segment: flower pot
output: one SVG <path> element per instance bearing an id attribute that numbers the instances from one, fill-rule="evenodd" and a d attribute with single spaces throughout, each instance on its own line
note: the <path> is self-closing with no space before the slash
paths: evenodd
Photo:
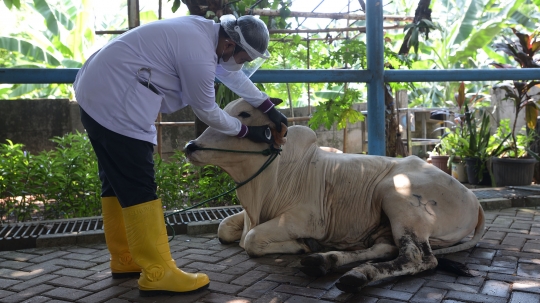
<path id="1" fill-rule="evenodd" d="M 464 162 L 460 161 L 456 161 L 458 162 L 452 162 L 451 164 L 451 168 L 452 176 L 458 180 L 460 182 L 465 183 L 463 182 L 468 182 L 468 178 L 466 170 L 466 166 Z"/>
<path id="2" fill-rule="evenodd" d="M 466 164 L 466 168 L 468 183 L 472 185 L 491 185 L 491 180 L 487 166 L 488 165 L 484 162 L 482 166 L 482 161 L 478 158 L 465 158 Z"/>
<path id="3" fill-rule="evenodd" d="M 532 183 L 536 159 L 530 158 L 492 158 L 492 167 L 496 186 L 522 186 L 529 185 Z"/>
<path id="4" fill-rule="evenodd" d="M 449 156 L 433 156 L 432 154 L 431 158 L 431 162 L 432 164 L 445 172 L 450 175 L 451 173 L 450 169 L 448 166 L 448 164 Z"/>

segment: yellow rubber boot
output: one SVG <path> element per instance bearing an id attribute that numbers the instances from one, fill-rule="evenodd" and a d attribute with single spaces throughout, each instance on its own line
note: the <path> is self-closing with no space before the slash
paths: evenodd
<path id="1" fill-rule="evenodd" d="M 164 220 L 161 199 L 151 201 L 122 209 L 126 226 L 129 248 L 134 260 L 142 269 L 142 273 L 138 281 L 140 296 L 152 296 L 156 295 L 186 293 L 207 288 L 210 282 L 208 276 L 202 273 L 187 273 L 177 268 L 176 264 L 171 255 Z"/>
<path id="2" fill-rule="evenodd" d="M 140 276 L 141 268 L 133 260 L 129 250 L 121 205 L 116 197 L 105 197 L 101 199 L 102 203 L 102 213 L 105 237 L 108 249 L 111 255 L 110 266 L 113 279 L 136 277 Z"/>

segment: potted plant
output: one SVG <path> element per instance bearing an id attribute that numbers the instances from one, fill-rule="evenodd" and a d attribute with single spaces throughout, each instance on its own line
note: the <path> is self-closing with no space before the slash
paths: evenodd
<path id="1" fill-rule="evenodd" d="M 444 129 L 444 133 L 440 138 L 440 143 L 436 145 L 432 153 L 432 157 L 439 155 L 447 155 L 447 162 L 443 165 L 447 166 L 452 176 L 453 176 L 461 182 L 467 182 L 468 178 L 465 168 L 465 158 L 473 152 L 468 148 L 471 144 L 469 140 L 470 134 L 466 121 L 467 120 L 465 114 L 469 112 L 468 104 L 472 105 L 480 102 L 485 99 L 477 93 L 466 99 L 465 90 L 465 85 L 462 81 L 456 94 L 455 92 L 455 100 L 456 111 L 446 110 L 439 110 L 434 113 L 443 113 L 447 116 L 453 117 L 453 121 L 445 120 L 441 122 L 447 125 L 435 129 L 435 131 Z M 470 121 L 476 128 L 476 121 Z M 432 159 L 432 163 L 436 164 L 437 160 Z M 476 144 L 473 144 L 473 149 L 476 148 Z"/>
<path id="2" fill-rule="evenodd" d="M 448 146 L 449 151 L 447 152 L 449 156 L 447 164 L 450 170 L 451 175 L 459 181 L 462 182 L 468 182 L 467 174 L 465 167 L 465 153 L 464 149 L 466 145 L 464 142 L 466 142 L 466 130 L 461 124 L 460 118 L 456 117 L 456 122 L 454 127 L 446 132 L 441 139 L 444 145 Z"/>
<path id="3" fill-rule="evenodd" d="M 451 174 L 450 155 L 452 155 L 452 143 L 449 139 L 451 135 L 451 130 L 445 127 L 446 133 L 439 137 L 440 141 L 434 147 L 434 148 L 430 154 L 431 164 L 432 164 L 448 174 Z"/>
<path id="4" fill-rule="evenodd" d="M 485 110 L 475 109 L 470 111 L 466 103 L 464 116 L 465 122 L 465 127 L 467 138 L 462 140 L 463 144 L 462 150 L 462 154 L 465 159 L 468 179 L 469 183 L 475 185 L 489 185 L 493 184 L 488 167 L 488 160 L 493 157 L 500 155 L 504 149 L 504 144 L 507 140 L 509 136 L 504 137 L 497 141 L 491 134 L 490 116 Z"/>
<path id="5" fill-rule="evenodd" d="M 511 128 L 508 130 L 510 138 L 506 145 L 504 153 L 499 157 L 493 159 L 493 172 L 497 186 L 511 186 L 530 185 L 532 181 L 536 159 L 531 156 L 527 149 L 533 135 L 537 120 L 538 112 L 538 106 L 535 97 L 538 98 L 539 93 L 536 87 L 540 87 L 540 81 L 534 80 L 532 81 L 515 81 L 496 85 L 495 88 L 503 90 L 506 93 L 504 99 L 512 102 L 514 106 L 514 115 Z M 540 40 L 537 40 L 538 32 L 530 35 L 521 33 L 512 28 L 512 30 L 517 39 L 513 40 L 506 38 L 506 43 L 498 43 L 494 44 L 495 50 L 504 52 L 517 62 L 521 68 L 540 68 L 540 63 L 535 56 L 540 52 Z M 525 109 L 526 128 L 524 136 L 517 133 L 517 124 L 519 113 Z M 507 64 L 493 63 L 496 68 L 515 68 Z"/>

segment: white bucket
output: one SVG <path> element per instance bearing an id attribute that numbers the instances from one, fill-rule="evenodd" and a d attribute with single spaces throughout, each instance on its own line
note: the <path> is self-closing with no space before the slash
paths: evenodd
<path id="1" fill-rule="evenodd" d="M 468 181 L 467 173 L 465 167 L 465 163 L 461 162 L 454 162 L 450 165 L 452 166 L 451 169 L 452 176 L 462 183 Z"/>

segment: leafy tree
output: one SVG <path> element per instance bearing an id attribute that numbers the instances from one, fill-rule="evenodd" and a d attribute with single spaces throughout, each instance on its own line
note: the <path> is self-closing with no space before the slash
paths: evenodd
<path id="1" fill-rule="evenodd" d="M 411 56 L 417 60 L 412 64 L 412 69 L 441 69 L 482 68 L 488 66 L 489 61 L 493 60 L 501 62 L 501 56 L 494 51 L 491 46 L 493 40 L 506 28 L 513 25 L 518 25 L 527 28 L 536 25 L 540 17 L 538 10 L 539 0 L 503 0 L 499 1 L 487 0 L 440 0 L 432 2 L 433 16 L 441 16 L 434 19 L 435 24 L 439 26 L 441 30 L 432 32 L 429 40 L 425 40 L 419 44 L 418 56 Z M 455 82 L 448 82 L 444 83 L 428 83 L 416 84 L 415 89 L 411 92 L 410 99 L 413 101 L 410 106 L 439 107 L 446 106 L 447 101 L 453 98 L 452 92 L 456 91 L 459 83 Z M 478 82 L 470 84 L 471 90 L 487 92 L 488 83 Z M 400 41 L 401 36 L 396 34 L 392 39 Z"/>

